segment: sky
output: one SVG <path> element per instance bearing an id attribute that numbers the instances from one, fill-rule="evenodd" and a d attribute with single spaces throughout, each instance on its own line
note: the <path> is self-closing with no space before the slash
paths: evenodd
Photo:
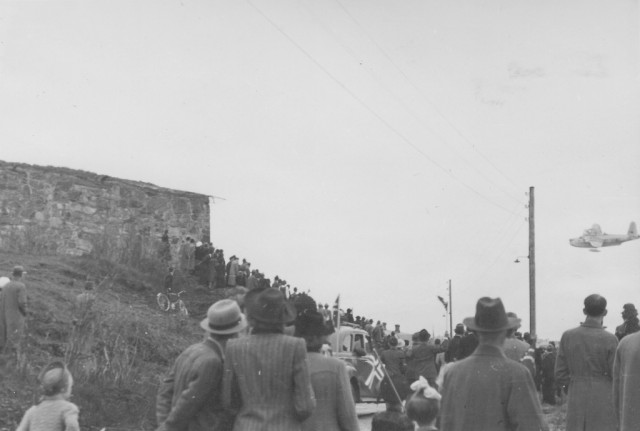
<path id="1" fill-rule="evenodd" d="M 498 297 L 523 320 L 522 332 L 529 331 L 528 188 L 535 187 L 536 297 L 538 338 L 555 339 L 582 320 L 583 298 L 597 292 L 608 298 L 610 314 L 604 320 L 610 331 L 619 323 L 623 303 L 640 303 L 640 240 L 594 253 L 569 246 L 568 240 L 597 222 L 606 233 L 626 233 L 631 220 L 640 221 L 640 14 L 637 0 L 548 0 L 209 0 L 59 1 L 0 2 L 0 160 L 67 167 L 215 196 L 211 209 L 213 245 L 248 260 L 270 278 L 278 275 L 323 303 L 332 303 L 339 294 L 343 308 L 412 333 L 422 328 L 441 335 L 449 326 L 439 295 L 447 299 L 451 279 L 454 324 L 475 313 L 475 304 L 481 296 Z"/>

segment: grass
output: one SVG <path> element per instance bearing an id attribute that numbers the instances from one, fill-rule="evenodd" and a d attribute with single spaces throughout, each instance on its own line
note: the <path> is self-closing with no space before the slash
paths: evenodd
<path id="1" fill-rule="evenodd" d="M 177 276 L 175 285 L 188 293 L 183 297 L 191 315 L 188 319 L 173 313 L 162 313 L 157 307 L 154 296 L 161 288 L 162 272 L 145 272 L 99 259 L 52 256 L 19 255 L 0 253 L 0 274 L 8 274 L 14 265 L 23 264 L 28 273 L 25 279 L 28 292 L 27 334 L 19 354 L 0 356 L 0 430 L 15 429 L 25 411 L 39 399 L 36 377 L 42 366 L 54 359 L 65 359 L 75 379 L 72 400 L 80 409 L 80 425 L 83 430 L 97 430 L 106 427 L 118 429 L 155 430 L 155 395 L 161 377 L 183 349 L 203 337 L 198 323 L 211 303 L 232 293 L 225 290 L 211 292 L 201 289 L 188 277 Z M 98 281 L 95 303 L 91 313 L 83 314 L 75 306 L 75 297 L 82 292 L 87 277 Z"/>

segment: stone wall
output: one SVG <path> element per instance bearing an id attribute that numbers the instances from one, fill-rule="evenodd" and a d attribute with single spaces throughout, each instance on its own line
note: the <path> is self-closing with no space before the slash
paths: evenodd
<path id="1" fill-rule="evenodd" d="M 208 196 L 158 187 L 151 184 L 114 178 L 87 172 L 64 168 L 27 165 L 0 161 L 0 250 L 47 254 L 83 255 L 91 253 L 97 256 L 134 265 L 144 259 L 159 257 L 163 232 L 168 231 L 172 261 L 176 261 L 182 240 L 188 236 L 203 241 L 209 241 L 210 208 Z"/>

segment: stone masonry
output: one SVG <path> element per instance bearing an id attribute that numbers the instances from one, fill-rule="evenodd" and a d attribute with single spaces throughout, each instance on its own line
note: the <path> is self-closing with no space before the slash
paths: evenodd
<path id="1" fill-rule="evenodd" d="M 168 231 L 172 260 L 176 262 L 182 241 L 188 236 L 203 241 L 209 241 L 210 208 L 208 196 L 158 187 L 147 183 L 125 180 L 67 168 L 37 166 L 0 161 L 0 250 L 47 254 L 83 255 L 90 254 L 120 262 L 135 264 L 145 259 L 158 257 L 164 230 Z"/>

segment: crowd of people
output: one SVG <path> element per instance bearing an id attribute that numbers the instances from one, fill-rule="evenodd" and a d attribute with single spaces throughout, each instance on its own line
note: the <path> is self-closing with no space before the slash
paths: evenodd
<path id="1" fill-rule="evenodd" d="M 584 298 L 584 323 L 563 333 L 558 345 L 552 342 L 536 349 L 533 339 L 519 333 L 520 319 L 513 313 L 507 313 L 501 299 L 485 297 L 478 299 L 475 314 L 456 326 L 452 337 L 433 340 L 425 328 L 411 335 L 411 344 L 400 336 L 399 326 L 387 333 L 386 325 L 353 314 L 350 308 L 345 314 L 320 303 L 295 301 L 308 295 L 282 288 L 287 284 L 278 278 L 273 286 L 259 285 L 247 290 L 241 301 L 226 298 L 213 304 L 200 324 L 205 339 L 181 352 L 159 386 L 156 404 L 157 430 L 359 430 L 359 426 L 345 362 L 326 355 L 323 347 L 339 322 L 360 327 L 368 332 L 384 369 L 380 395 L 387 409 L 373 416 L 373 431 L 416 430 L 548 430 L 541 403 L 554 404 L 559 396 L 567 399 L 566 430 L 627 431 L 640 429 L 640 327 L 634 304 L 625 304 L 622 312 L 623 324 L 616 328 L 615 335 L 605 330 L 603 322 L 607 312 L 607 300 L 597 293 Z M 37 404 L 27 410 L 17 430 L 78 430 L 78 407 L 69 401 L 74 379 L 64 363 L 55 360 L 38 375 L 43 396 Z M 0 278 L 0 348 L 5 352 L 14 348 L 23 333 L 27 302 L 23 267 L 16 266 L 8 283 Z M 86 304 L 93 299 L 92 283 L 88 281 L 77 302 Z"/>

